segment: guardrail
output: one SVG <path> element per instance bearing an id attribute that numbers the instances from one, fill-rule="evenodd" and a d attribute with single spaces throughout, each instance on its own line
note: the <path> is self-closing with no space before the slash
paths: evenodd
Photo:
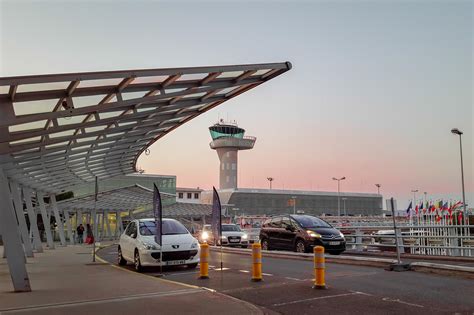
<path id="1" fill-rule="evenodd" d="M 474 257 L 474 235 L 471 235 L 471 231 L 474 231 L 474 225 L 423 225 L 401 226 L 397 227 L 396 232 L 398 239 L 398 244 L 396 244 L 396 239 L 393 227 L 384 225 L 378 226 L 335 226 L 346 236 L 346 247 L 359 251 L 363 251 L 368 249 L 393 250 L 398 246 L 401 252 L 409 252 L 413 254 L 428 255 L 436 255 L 459 256 Z"/>

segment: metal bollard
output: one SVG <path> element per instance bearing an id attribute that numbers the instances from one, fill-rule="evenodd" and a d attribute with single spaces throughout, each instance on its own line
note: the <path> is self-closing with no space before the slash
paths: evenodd
<path id="1" fill-rule="evenodd" d="M 325 280 L 325 266 L 324 247 L 320 246 L 316 246 L 313 248 L 314 256 L 314 274 L 315 278 L 313 288 L 316 289 L 326 289 Z"/>
<path id="2" fill-rule="evenodd" d="M 261 244 L 259 243 L 253 243 L 252 246 L 252 281 L 253 281 L 257 282 L 262 280 L 262 261 Z"/>
<path id="3" fill-rule="evenodd" d="M 209 255 L 209 245 L 206 243 L 202 244 L 201 243 L 200 262 L 200 274 L 199 279 L 208 279 L 209 277 L 208 273 L 209 265 L 209 259 L 208 261 Z"/>

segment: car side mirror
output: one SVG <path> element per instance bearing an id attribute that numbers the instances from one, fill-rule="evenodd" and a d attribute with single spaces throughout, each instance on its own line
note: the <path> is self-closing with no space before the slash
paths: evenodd
<path id="1" fill-rule="evenodd" d="M 131 233 L 131 238 L 134 238 L 134 240 L 137 236 L 134 232 L 132 235 Z"/>
<path id="2" fill-rule="evenodd" d="M 286 228 L 285 229 L 291 232 L 294 232 L 295 230 L 296 229 L 292 226 L 286 226 Z"/>

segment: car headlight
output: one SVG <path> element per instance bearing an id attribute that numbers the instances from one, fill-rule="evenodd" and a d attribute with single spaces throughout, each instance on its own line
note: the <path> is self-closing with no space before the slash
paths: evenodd
<path id="1" fill-rule="evenodd" d="M 243 237 L 241 238 L 246 240 L 248 237 L 248 235 L 247 234 L 243 234 L 242 236 Z"/>
<path id="2" fill-rule="evenodd" d="M 156 250 L 159 248 L 156 245 L 147 243 L 143 243 L 144 248 L 147 250 Z"/>
<path id="3" fill-rule="evenodd" d="M 191 249 L 195 249 L 199 247 L 199 244 L 196 242 L 195 242 L 191 245 Z"/>
<path id="4" fill-rule="evenodd" d="M 320 234 L 313 231 L 308 230 L 306 231 L 309 236 L 315 238 L 321 238 L 321 235 Z"/>
<path id="5" fill-rule="evenodd" d="M 210 237 L 209 236 L 208 232 L 204 231 L 203 233 L 202 231 L 201 238 L 202 240 L 206 240 Z"/>
<path id="6" fill-rule="evenodd" d="M 221 236 L 221 239 L 226 239 L 226 236 Z"/>
<path id="7" fill-rule="evenodd" d="M 339 232 L 340 237 L 343 238 L 344 238 L 344 234 L 341 232 Z"/>

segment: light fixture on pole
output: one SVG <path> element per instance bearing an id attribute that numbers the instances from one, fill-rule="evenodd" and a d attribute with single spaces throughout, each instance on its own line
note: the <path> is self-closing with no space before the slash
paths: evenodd
<path id="1" fill-rule="evenodd" d="M 275 179 L 272 177 L 267 177 L 268 182 L 269 180 L 270 189 L 272 189 L 272 181 Z"/>
<path id="2" fill-rule="evenodd" d="M 375 186 L 376 186 L 378 190 L 378 194 L 380 194 L 380 190 L 381 184 L 375 184 Z"/>
<path id="3" fill-rule="evenodd" d="M 338 215 L 340 218 L 340 181 L 344 180 L 347 178 L 345 177 L 337 178 L 333 177 L 333 180 L 336 180 L 338 183 Z"/>
<path id="4" fill-rule="evenodd" d="M 465 193 L 464 182 L 463 163 L 462 144 L 462 137 L 463 132 L 456 128 L 454 128 L 450 131 L 454 134 L 459 135 L 460 148 L 461 168 L 461 176 L 462 186 L 463 206 L 464 213 L 466 216 L 466 210 Z"/>

